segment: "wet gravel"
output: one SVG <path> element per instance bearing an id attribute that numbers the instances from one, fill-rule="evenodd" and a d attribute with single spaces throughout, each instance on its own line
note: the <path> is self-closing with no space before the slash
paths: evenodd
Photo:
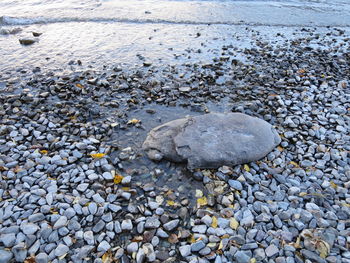
<path id="1" fill-rule="evenodd" d="M 0 94 L 0 262 L 22 262 L 26 259 L 38 262 L 225 262 L 335 262 L 350 262 L 350 155 L 350 115 L 350 58 L 349 39 L 343 30 L 330 28 L 328 33 L 320 34 L 315 30 L 301 28 L 292 39 L 283 38 L 283 33 L 275 37 L 283 40 L 277 43 L 256 37 L 255 47 L 246 49 L 230 46 L 222 46 L 222 55 L 212 62 L 159 67 L 146 62 L 142 68 L 122 68 L 117 65 L 98 72 L 93 70 L 64 74 L 36 72 L 26 78 L 7 81 Z M 222 167 L 217 170 L 187 170 L 185 164 L 155 163 L 148 160 L 140 149 L 148 131 L 160 123 L 189 114 L 195 115 L 227 110 L 244 113 L 264 119 L 275 126 L 282 138 L 282 143 L 262 160 L 233 167 Z M 248 60 L 243 62 L 235 57 L 236 52 Z"/>

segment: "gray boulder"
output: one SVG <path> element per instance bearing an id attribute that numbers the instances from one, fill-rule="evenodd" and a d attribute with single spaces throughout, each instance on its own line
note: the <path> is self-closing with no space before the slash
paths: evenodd
<path id="1" fill-rule="evenodd" d="M 279 144 L 281 140 L 275 129 L 266 121 L 240 113 L 212 113 L 203 115 L 174 120 L 159 126 L 150 131 L 142 147 L 146 152 L 149 158 L 153 160 L 159 160 L 164 159 L 175 162 L 187 162 L 190 169 L 199 168 L 217 168 L 225 165 L 232 166 L 258 160 L 264 157 L 275 147 Z"/>

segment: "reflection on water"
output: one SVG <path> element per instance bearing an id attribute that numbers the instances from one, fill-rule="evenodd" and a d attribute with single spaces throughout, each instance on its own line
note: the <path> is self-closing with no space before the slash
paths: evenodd
<path id="1" fill-rule="evenodd" d="M 36 67 L 55 68 L 67 68 L 68 62 L 80 60 L 83 62 L 82 69 L 88 65 L 97 66 L 124 63 L 131 64 L 141 64 L 146 60 L 155 63 L 171 63 L 200 61 L 207 62 L 220 55 L 222 46 L 231 44 L 240 48 L 249 47 L 255 36 L 245 30 L 247 25 L 262 32 L 273 41 L 277 32 L 290 33 L 294 30 L 293 26 L 350 26 L 350 2 L 343 0 L 328 0 L 251 1 L 171 1 L 149 0 L 142 1 L 130 0 L 1 0 L 0 5 L 1 14 L 0 21 L 0 54 L 2 61 L 0 68 L 2 76 L 8 70 L 25 68 L 31 70 Z M 35 44 L 28 46 L 20 46 L 18 39 L 22 37 L 32 37 L 32 31 L 43 33 Z"/>

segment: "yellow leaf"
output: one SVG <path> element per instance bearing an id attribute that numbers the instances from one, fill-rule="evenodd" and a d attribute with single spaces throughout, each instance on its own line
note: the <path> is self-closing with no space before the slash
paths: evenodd
<path id="1" fill-rule="evenodd" d="M 296 248 L 301 248 L 300 244 L 301 238 L 302 237 L 298 236 L 296 242 L 292 245 Z"/>
<path id="2" fill-rule="evenodd" d="M 191 243 L 195 243 L 196 241 L 194 237 L 194 235 L 190 235 L 188 239 L 188 242 Z"/>
<path id="3" fill-rule="evenodd" d="M 299 195 L 301 197 L 303 197 L 307 195 L 307 193 L 305 192 L 300 192 Z"/>
<path id="4" fill-rule="evenodd" d="M 175 206 L 177 204 L 172 200 L 167 200 L 167 205 L 171 206 Z"/>
<path id="5" fill-rule="evenodd" d="M 42 150 L 39 152 L 45 155 L 49 154 L 48 153 L 48 151 L 46 150 Z"/>
<path id="6" fill-rule="evenodd" d="M 212 218 L 212 222 L 211 226 L 214 228 L 217 228 L 218 224 L 217 219 L 214 215 Z"/>
<path id="7" fill-rule="evenodd" d="M 122 187 L 121 189 L 124 191 L 129 191 L 130 189 L 130 187 Z"/>
<path id="8" fill-rule="evenodd" d="M 321 259 L 322 258 L 326 258 L 328 254 L 330 251 L 330 247 L 328 243 L 322 240 L 320 240 L 316 242 L 316 248 L 320 254 Z"/>
<path id="9" fill-rule="evenodd" d="M 336 184 L 332 181 L 331 180 L 330 185 L 333 189 L 337 189 L 338 185 Z"/>
<path id="10" fill-rule="evenodd" d="M 300 167 L 299 166 L 296 162 L 292 161 L 291 161 L 288 163 L 296 167 Z"/>
<path id="11" fill-rule="evenodd" d="M 223 243 L 221 239 L 218 249 L 219 250 L 221 250 L 223 247 Z"/>
<path id="12" fill-rule="evenodd" d="M 281 153 L 284 149 L 284 148 L 280 146 L 278 146 L 277 148 Z"/>
<path id="13" fill-rule="evenodd" d="M 104 254 L 103 254 L 102 258 L 102 262 L 104 263 L 108 263 L 112 262 L 112 256 L 110 251 L 108 251 Z"/>
<path id="14" fill-rule="evenodd" d="M 122 181 L 124 177 L 119 174 L 116 174 L 114 177 L 114 184 L 120 184 Z"/>
<path id="15" fill-rule="evenodd" d="M 103 158 L 106 154 L 102 153 L 97 153 L 95 154 L 90 154 L 91 157 L 97 159 Z"/>
<path id="16" fill-rule="evenodd" d="M 237 229 L 239 225 L 238 221 L 233 217 L 230 219 L 230 227 L 235 230 L 237 230 Z"/>
<path id="17" fill-rule="evenodd" d="M 134 119 L 129 120 L 127 123 L 127 124 L 131 124 L 136 125 L 134 124 L 140 123 L 140 120 L 134 118 Z"/>
<path id="18" fill-rule="evenodd" d="M 248 165 L 246 164 L 244 164 L 244 170 L 248 172 L 250 172 L 250 169 Z"/>
<path id="19" fill-rule="evenodd" d="M 250 263 L 256 263 L 256 259 L 255 258 L 251 258 L 250 261 Z"/>
<path id="20" fill-rule="evenodd" d="M 207 199 L 204 195 L 203 197 L 197 199 L 197 206 L 199 207 L 207 205 Z"/>
<path id="21" fill-rule="evenodd" d="M 83 89 L 84 88 L 83 85 L 82 85 L 78 83 L 79 84 L 76 84 L 77 87 Z"/>

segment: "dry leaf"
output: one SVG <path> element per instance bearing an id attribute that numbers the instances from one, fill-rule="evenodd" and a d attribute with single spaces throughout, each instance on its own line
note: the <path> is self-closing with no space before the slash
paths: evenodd
<path id="1" fill-rule="evenodd" d="M 239 225 L 238 221 L 233 217 L 230 219 L 230 227 L 235 230 L 237 230 L 237 229 Z"/>
<path id="2" fill-rule="evenodd" d="M 83 89 L 84 88 L 83 85 L 82 85 L 78 83 L 79 84 L 76 84 L 77 87 Z"/>
<path id="3" fill-rule="evenodd" d="M 127 123 L 128 124 L 133 124 L 134 125 L 141 122 L 140 120 L 134 118 L 134 119 L 129 120 Z"/>
<path id="4" fill-rule="evenodd" d="M 103 253 L 102 260 L 102 262 L 105 263 L 109 263 L 113 262 L 113 258 L 112 253 L 111 251 L 107 251 L 104 255 Z"/>
<path id="5" fill-rule="evenodd" d="M 248 172 L 250 172 L 250 169 L 248 165 L 246 164 L 244 164 L 244 170 Z"/>
<path id="6" fill-rule="evenodd" d="M 196 242 L 196 241 L 193 234 L 192 233 L 188 239 L 188 242 L 191 243 L 191 244 Z"/>
<path id="7" fill-rule="evenodd" d="M 178 242 L 178 238 L 176 234 L 171 234 L 168 239 L 168 242 L 172 244 L 176 244 Z"/>
<path id="8" fill-rule="evenodd" d="M 338 187 L 339 186 L 332 181 L 330 181 L 330 185 L 333 189 L 337 189 Z"/>
<path id="9" fill-rule="evenodd" d="M 291 161 L 288 163 L 294 166 L 299 168 L 299 166 L 296 162 L 292 161 Z"/>
<path id="10" fill-rule="evenodd" d="M 33 256 L 31 256 L 27 258 L 24 260 L 24 263 L 36 263 L 35 257 Z"/>
<path id="11" fill-rule="evenodd" d="M 320 253 L 320 257 L 322 258 L 326 258 L 330 251 L 330 247 L 328 243 L 322 240 L 318 240 L 316 243 L 316 248 L 319 253 Z"/>
<path id="12" fill-rule="evenodd" d="M 91 157 L 97 159 L 103 158 L 106 154 L 102 153 L 97 153 L 95 154 L 90 154 Z"/>
<path id="13" fill-rule="evenodd" d="M 305 197 L 303 196 L 309 195 L 305 192 L 300 192 L 299 195 L 301 197 Z"/>
<path id="14" fill-rule="evenodd" d="M 49 154 L 48 153 L 48 151 L 46 150 L 42 150 L 39 152 L 45 155 Z"/>
<path id="15" fill-rule="evenodd" d="M 256 259 L 255 258 L 251 258 L 250 261 L 250 263 L 256 263 Z"/>
<path id="16" fill-rule="evenodd" d="M 278 146 L 277 148 L 281 153 L 284 149 L 284 148 L 280 146 Z"/>
<path id="17" fill-rule="evenodd" d="M 296 242 L 292 245 L 296 248 L 301 248 L 300 244 L 301 238 L 302 237 L 298 236 Z"/>
<path id="18" fill-rule="evenodd" d="M 214 215 L 212 218 L 212 222 L 211 226 L 214 228 L 217 228 L 218 224 L 218 221 L 216 217 Z"/>
<path id="19" fill-rule="evenodd" d="M 116 174 L 114 177 L 114 184 L 120 184 L 122 181 L 124 177 L 119 174 Z"/>
<path id="20" fill-rule="evenodd" d="M 218 249 L 219 250 L 221 250 L 223 247 L 223 243 L 221 239 Z"/>
<path id="21" fill-rule="evenodd" d="M 197 199 L 197 206 L 199 207 L 207 205 L 207 199 L 204 195 L 203 197 Z"/>
<path id="22" fill-rule="evenodd" d="M 3 166 L 0 166 L 0 172 L 5 171 L 6 171 L 8 170 L 9 169 Z"/>
<path id="23" fill-rule="evenodd" d="M 167 200 L 167 205 L 170 206 L 174 206 L 177 204 L 172 200 Z"/>

